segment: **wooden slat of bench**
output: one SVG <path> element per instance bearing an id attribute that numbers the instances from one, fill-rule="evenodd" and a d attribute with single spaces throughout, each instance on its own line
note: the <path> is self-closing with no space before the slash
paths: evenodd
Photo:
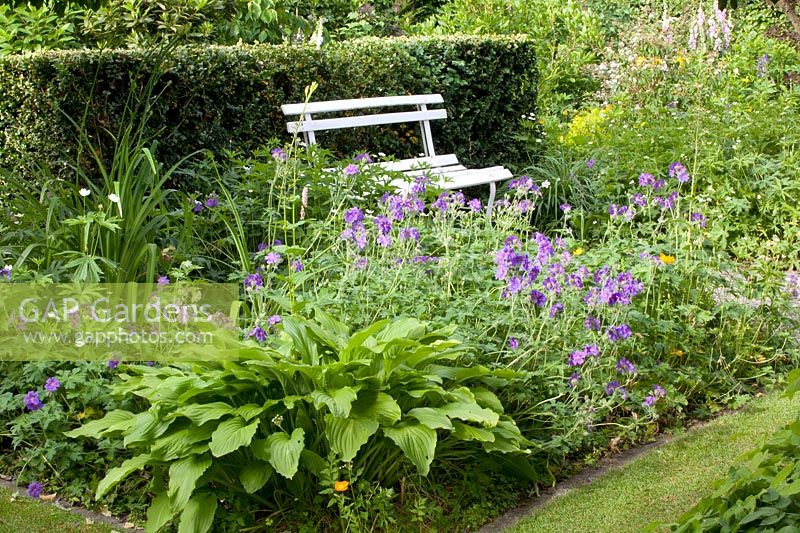
<path id="1" fill-rule="evenodd" d="M 293 121 L 287 123 L 287 131 L 291 133 L 329 130 L 398 123 L 423 121 L 447 118 L 447 112 L 443 109 L 436 110 L 390 113 L 377 114 L 358 116 L 306 121 Z"/>
<path id="2" fill-rule="evenodd" d="M 428 169 L 423 168 L 410 170 L 402 172 L 407 176 L 416 177 L 420 175 L 435 175 L 444 173 L 457 171 L 464 170 L 468 170 L 468 168 L 464 166 L 459 164 L 460 165 L 453 165 L 441 167 L 435 167 Z"/>
<path id="3" fill-rule="evenodd" d="M 458 189 L 491 183 L 504 180 L 512 177 L 512 173 L 504 167 L 499 166 L 480 169 L 468 169 L 451 171 L 443 169 L 430 169 L 426 172 L 434 178 L 437 186 L 443 189 L 450 190 Z M 395 179 L 390 184 L 404 192 L 408 190 L 411 184 L 405 180 Z"/>
<path id="4" fill-rule="evenodd" d="M 439 94 L 423 94 L 421 95 L 412 95 L 385 97 L 378 97 L 317 102 L 285 104 L 280 107 L 285 115 L 290 116 L 304 113 L 320 113 L 374 108 L 379 107 L 388 107 L 404 105 L 436 104 L 443 103 L 443 97 Z"/>
<path id="5" fill-rule="evenodd" d="M 390 161 L 377 163 L 379 166 L 387 170 L 398 171 L 403 172 L 411 170 L 417 167 L 441 167 L 459 164 L 456 154 L 447 154 L 433 157 L 424 157 L 394 161 Z"/>
<path id="6" fill-rule="evenodd" d="M 504 180 L 512 177 L 512 173 L 507 169 L 501 166 L 480 169 L 471 169 L 459 171 L 438 173 L 433 172 L 433 174 L 440 178 L 438 185 L 442 188 L 450 190 L 496 182 Z"/>

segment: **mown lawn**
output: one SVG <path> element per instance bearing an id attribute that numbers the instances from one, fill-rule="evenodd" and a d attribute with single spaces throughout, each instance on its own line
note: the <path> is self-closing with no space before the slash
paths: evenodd
<path id="1" fill-rule="evenodd" d="M 0 533 L 96 533 L 109 533 L 116 530 L 104 524 L 87 524 L 83 516 L 62 510 L 51 504 L 33 500 L 23 495 L 13 497 L 13 492 L 0 487 Z"/>
<path id="2" fill-rule="evenodd" d="M 655 521 L 666 523 L 674 521 L 704 496 L 713 491 L 713 481 L 725 476 L 729 466 L 735 463 L 738 456 L 755 447 L 760 440 L 798 416 L 800 395 L 789 401 L 776 393 L 755 401 L 742 412 L 718 418 L 701 428 L 685 433 L 669 444 L 645 454 L 622 468 L 613 470 L 590 484 L 555 498 L 520 522 L 511 530 L 518 532 L 614 532 L 641 531 Z"/>

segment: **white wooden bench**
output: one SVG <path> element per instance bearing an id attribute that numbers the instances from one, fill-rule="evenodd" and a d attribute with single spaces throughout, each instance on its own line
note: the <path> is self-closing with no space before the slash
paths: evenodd
<path id="1" fill-rule="evenodd" d="M 437 155 L 435 151 L 429 121 L 448 118 L 446 109 L 428 109 L 427 105 L 444 103 L 441 94 L 424 94 L 419 95 L 366 98 L 290 104 L 282 105 L 282 111 L 287 117 L 298 116 L 299 120 L 287 122 L 287 131 L 292 134 L 302 133 L 305 141 L 309 145 L 316 143 L 315 133 L 319 131 L 401 123 L 419 122 L 424 153 L 423 157 L 387 162 L 375 163 L 386 169 L 402 172 L 412 178 L 424 172 L 439 188 L 451 190 L 486 184 L 490 184 L 490 195 L 487 209 L 490 214 L 496 191 L 496 182 L 512 177 L 511 171 L 501 166 L 476 169 L 469 169 L 460 164 L 455 154 Z M 414 110 L 385 113 L 361 114 L 356 116 L 316 119 L 313 115 L 387 107 L 406 107 Z M 397 180 L 391 183 L 403 191 L 407 191 L 408 183 Z"/>

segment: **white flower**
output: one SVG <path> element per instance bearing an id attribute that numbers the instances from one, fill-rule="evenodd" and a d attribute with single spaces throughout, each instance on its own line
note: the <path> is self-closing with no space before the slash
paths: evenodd
<path id="1" fill-rule="evenodd" d="M 119 204 L 120 200 L 119 196 L 116 194 L 112 193 L 108 195 L 108 199 L 113 203 L 115 203 Z"/>
<path id="2" fill-rule="evenodd" d="M 545 180 L 541 185 L 541 188 L 545 189 L 550 187 L 551 184 L 549 180 Z"/>
<path id="3" fill-rule="evenodd" d="M 85 188 L 81 188 L 79 191 L 80 196 L 85 197 L 89 196 L 91 193 L 91 191 Z"/>

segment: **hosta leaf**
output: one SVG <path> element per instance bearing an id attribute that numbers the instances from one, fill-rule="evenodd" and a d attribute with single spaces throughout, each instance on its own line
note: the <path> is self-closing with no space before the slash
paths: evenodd
<path id="1" fill-rule="evenodd" d="M 356 390 L 350 387 L 343 387 L 336 390 L 325 392 L 314 390 L 310 394 L 315 406 L 318 410 L 323 405 L 327 406 L 331 414 L 339 418 L 345 418 L 349 416 L 352 402 L 357 398 Z"/>
<path id="2" fill-rule="evenodd" d="M 193 426 L 173 431 L 155 440 L 150 449 L 151 454 L 159 460 L 167 461 L 193 454 L 194 453 L 201 453 L 209 448 L 207 442 L 212 435 L 215 429 L 213 424 L 207 424 L 203 426 Z"/>
<path id="3" fill-rule="evenodd" d="M 414 418 L 424 425 L 432 429 L 442 429 L 453 430 L 453 424 L 445 414 L 434 408 L 426 408 L 416 408 L 409 411 L 406 415 L 408 417 Z"/>
<path id="4" fill-rule="evenodd" d="M 234 409 L 233 414 L 240 416 L 248 421 L 258 416 L 269 408 L 279 403 L 279 400 L 269 400 L 262 405 L 252 404 L 243 405 Z"/>
<path id="5" fill-rule="evenodd" d="M 269 457 L 269 462 L 280 475 L 290 479 L 296 474 L 299 466 L 299 461 L 301 453 L 304 448 L 304 438 L 305 432 L 300 428 L 296 428 L 290 436 L 285 433 L 274 433 L 267 438 L 267 446 Z"/>
<path id="6" fill-rule="evenodd" d="M 349 362 L 362 357 L 368 350 L 367 348 L 375 344 L 373 336 L 384 327 L 389 321 L 385 319 L 374 323 L 366 328 L 354 333 L 350 338 L 345 347 L 339 354 L 339 360 L 343 362 Z"/>
<path id="7" fill-rule="evenodd" d="M 384 434 L 389 438 L 403 451 L 405 455 L 416 467 L 419 474 L 426 477 L 434 457 L 437 439 L 436 432 L 432 429 L 419 423 L 413 423 L 390 428 L 383 428 Z"/>
<path id="8" fill-rule="evenodd" d="M 141 454 L 123 462 L 119 467 L 112 468 L 99 483 L 95 495 L 95 499 L 99 499 L 131 473 L 144 467 L 152 460 L 151 454 Z"/>
<path id="9" fill-rule="evenodd" d="M 193 404 L 182 407 L 175 412 L 171 417 L 176 417 L 183 416 L 190 419 L 196 425 L 200 426 L 210 421 L 219 419 L 226 415 L 232 414 L 235 409 L 228 404 L 223 402 L 215 402 L 207 404 Z"/>
<path id="10" fill-rule="evenodd" d="M 313 342 L 304 324 L 298 319 L 289 316 L 285 316 L 282 323 L 284 332 L 286 332 L 292 340 L 294 348 L 300 355 L 303 363 L 314 365 L 318 363 L 319 357 L 316 344 Z"/>
<path id="11" fill-rule="evenodd" d="M 444 389 L 438 386 L 431 386 L 426 388 L 416 389 L 412 389 L 404 390 L 403 392 L 408 395 L 414 398 L 418 399 L 423 397 L 427 394 L 434 396 L 443 397 L 447 394 Z"/>
<path id="12" fill-rule="evenodd" d="M 205 455 L 192 455 L 179 460 L 171 464 L 169 471 L 169 485 L 168 494 L 175 508 L 183 508 L 188 501 L 195 489 L 197 481 L 212 463 L 212 459 Z"/>
<path id="13" fill-rule="evenodd" d="M 91 421 L 78 428 L 64 433 L 67 437 L 74 438 L 82 436 L 91 437 L 97 439 L 101 437 L 106 431 L 110 427 L 119 425 L 119 423 L 127 421 L 131 423 L 135 415 L 129 411 L 117 409 L 109 412 L 101 419 Z"/>
<path id="14" fill-rule="evenodd" d="M 252 423 L 248 425 L 244 419 L 240 417 L 235 417 L 221 423 L 213 433 L 209 447 L 212 453 L 216 457 L 220 457 L 236 450 L 242 446 L 249 445 L 258 428 L 259 420 L 256 420 Z"/>
<path id="15" fill-rule="evenodd" d="M 503 413 L 504 409 L 502 403 L 494 393 L 482 387 L 477 387 L 472 389 L 473 394 L 477 403 L 481 406 L 492 410 L 498 413 Z"/>
<path id="16" fill-rule="evenodd" d="M 141 442 L 150 441 L 162 435 L 169 427 L 172 422 L 161 420 L 157 414 L 149 411 L 137 414 L 133 423 L 123 434 L 125 435 L 123 442 L 124 446 L 128 447 L 129 445 Z"/>
<path id="17" fill-rule="evenodd" d="M 499 418 L 498 413 L 485 408 L 480 407 L 477 403 L 453 402 L 445 405 L 439 408 L 440 412 L 445 414 L 452 419 L 456 419 L 480 423 L 490 427 L 497 425 Z"/>
<path id="18" fill-rule="evenodd" d="M 213 520 L 217 507 L 217 500 L 212 494 L 199 494 L 192 497 L 189 501 L 181 514 L 178 533 L 204 533 L 210 530 L 213 524 Z"/>
<path id="19" fill-rule="evenodd" d="M 460 440 L 474 440 L 484 442 L 495 442 L 495 435 L 490 430 L 483 428 L 477 428 L 460 422 L 456 420 L 453 421 L 454 433 Z"/>
<path id="20" fill-rule="evenodd" d="M 145 525 L 145 529 L 147 533 L 154 533 L 161 529 L 165 525 L 177 514 L 178 508 L 173 506 L 167 492 L 162 492 L 154 499 L 147 511 L 147 521 Z"/>
<path id="21" fill-rule="evenodd" d="M 400 407 L 394 399 L 389 394 L 368 390 L 363 390 L 359 392 L 359 398 L 353 403 L 351 413 L 354 418 L 376 419 L 381 425 L 390 426 L 401 419 L 402 413 Z"/>
<path id="22" fill-rule="evenodd" d="M 271 476 L 273 469 L 268 463 L 260 461 L 256 461 L 246 465 L 239 473 L 239 480 L 247 492 L 251 494 L 256 492 L 264 486 Z"/>
<path id="23" fill-rule="evenodd" d="M 344 419 L 335 417 L 328 413 L 325 417 L 325 434 L 328 440 L 331 450 L 339 456 L 345 462 L 353 460 L 361 447 L 366 443 L 370 436 L 374 434 L 379 428 L 379 423 L 375 420 L 363 418 L 348 418 Z"/>
<path id="24" fill-rule="evenodd" d="M 424 335 L 426 328 L 425 324 L 414 318 L 401 318 L 390 322 L 386 327 L 381 329 L 375 336 L 378 340 L 386 342 L 396 339 L 404 340 L 411 339 L 417 339 Z"/>
<path id="25" fill-rule="evenodd" d="M 301 454 L 300 461 L 305 468 L 314 475 L 318 477 L 321 475 L 322 471 L 328 467 L 328 465 L 326 461 L 316 453 L 308 449 L 304 449 Z"/>

